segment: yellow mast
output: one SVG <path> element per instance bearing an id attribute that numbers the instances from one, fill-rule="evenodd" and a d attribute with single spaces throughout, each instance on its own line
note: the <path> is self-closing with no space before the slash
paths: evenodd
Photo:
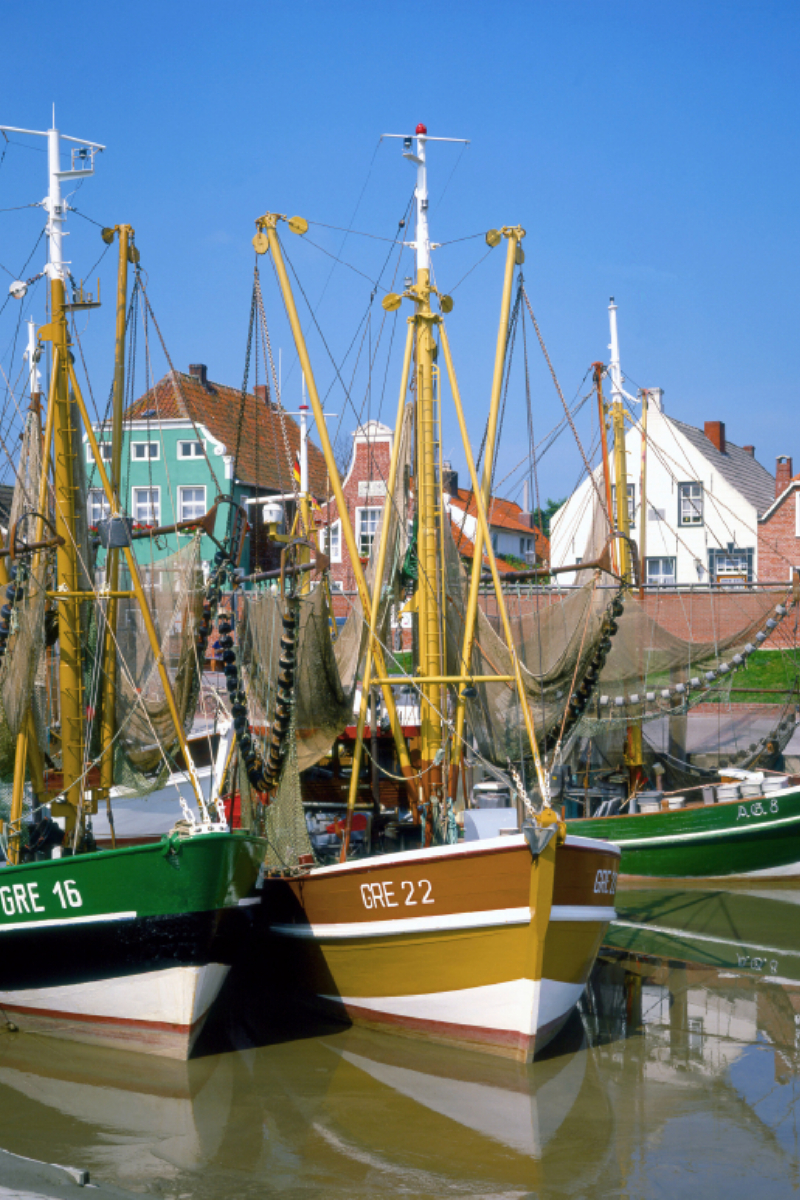
<path id="1" fill-rule="evenodd" d="M 134 231 L 130 225 L 117 225 L 115 230 L 103 230 L 104 241 L 110 241 L 116 231 L 119 242 L 114 379 L 112 410 L 112 432 L 111 483 L 114 499 L 111 511 L 116 514 L 122 509 L 122 456 L 128 269 L 128 261 L 138 261 L 138 252 L 132 244 Z M 103 657 L 103 690 L 101 728 L 101 746 L 108 747 L 101 763 L 101 794 L 108 804 L 113 781 L 114 749 L 113 744 L 116 732 L 116 688 L 117 672 L 116 633 L 118 601 L 115 594 L 119 589 L 119 551 L 110 547 L 106 559 L 106 579 L 110 594 L 107 602 L 105 635 Z M 113 819 L 110 815 L 113 841 Z"/>
<path id="2" fill-rule="evenodd" d="M 608 441 L 607 436 L 607 409 L 603 395 L 602 384 L 603 373 L 605 369 L 602 363 L 593 363 L 594 372 L 593 376 L 597 391 L 599 420 L 604 488 L 609 525 L 609 535 L 613 530 L 615 519 L 610 478 Z M 617 544 L 616 539 L 611 541 L 612 568 L 617 572 Z"/>
<path id="3" fill-rule="evenodd" d="M 278 219 L 287 220 L 279 214 L 267 213 L 256 221 L 258 231 L 253 240 L 256 251 L 261 254 L 271 250 L 279 282 L 305 379 L 320 438 L 321 446 L 342 526 L 342 532 L 347 548 L 365 620 L 371 621 L 372 603 L 359 557 L 354 534 L 335 459 L 305 340 L 288 277 L 276 228 Z M 409 781 L 413 774 L 407 747 L 398 721 L 391 685 L 382 684 L 383 698 L 394 735 L 395 744 L 402 773 Z M 385 661 L 382 647 L 376 638 L 372 643 L 374 662 L 380 676 L 386 677 Z M 304 233 L 308 225 L 302 218 L 292 218 L 288 223 L 293 232 Z"/>
<path id="4" fill-rule="evenodd" d="M 501 233 L 507 238 L 507 251 L 489 411 L 481 492 L 483 506 L 488 511 L 498 422 L 510 315 L 514 268 L 517 260 L 517 251 L 525 232 L 521 227 L 503 227 Z M 464 675 L 469 674 L 477 619 L 477 609 L 484 551 L 484 538 L 482 525 L 478 522 L 475 534 L 473 558 L 461 656 L 461 670 Z M 455 722 L 455 752 L 461 755 L 465 718 L 465 699 L 460 688 L 456 703 Z M 496 245 L 500 239 L 493 230 L 486 238 L 490 245 Z M 455 778 L 451 773 L 451 784 Z"/>

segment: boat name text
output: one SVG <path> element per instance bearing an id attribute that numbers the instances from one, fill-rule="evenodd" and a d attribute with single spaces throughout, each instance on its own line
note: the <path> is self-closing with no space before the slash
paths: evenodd
<path id="1" fill-rule="evenodd" d="M 779 804 L 777 798 L 772 798 L 769 802 L 769 806 L 766 808 L 766 801 L 755 801 L 749 805 L 738 805 L 737 821 L 745 818 L 765 816 L 779 813 Z"/>
<path id="2" fill-rule="evenodd" d="M 594 887 L 594 894 L 615 895 L 617 883 L 617 871 L 609 869 L 599 869 L 597 872 Z"/>
<path id="3" fill-rule="evenodd" d="M 380 907 L 391 908 L 403 906 L 415 906 L 419 904 L 434 904 L 431 881 L 422 879 L 415 882 L 407 880 L 401 881 L 400 886 L 404 895 L 396 898 L 396 884 L 391 881 L 362 884 L 360 888 L 362 900 L 366 909 L 372 909 Z"/>
<path id="4" fill-rule="evenodd" d="M 33 881 L 27 884 L 21 883 L 0 886 L 0 905 L 4 914 L 8 916 L 27 914 L 43 913 L 47 911 L 46 906 L 40 903 L 39 885 Z M 82 907 L 83 902 L 74 880 L 57 881 L 52 891 L 58 898 L 62 909 Z"/>

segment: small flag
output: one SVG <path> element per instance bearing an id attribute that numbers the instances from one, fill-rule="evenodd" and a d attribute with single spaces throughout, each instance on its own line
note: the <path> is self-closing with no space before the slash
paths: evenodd
<path id="1" fill-rule="evenodd" d="M 355 813 L 352 818 L 351 827 L 351 832 L 363 832 L 367 827 L 367 818 L 365 814 L 361 813 Z M 326 827 L 326 832 L 338 835 L 340 835 L 345 831 L 346 825 L 346 818 L 342 817 Z"/>
<path id="2" fill-rule="evenodd" d="M 300 466 L 296 456 L 293 463 L 293 475 L 296 482 L 299 486 L 301 482 L 301 475 Z"/>

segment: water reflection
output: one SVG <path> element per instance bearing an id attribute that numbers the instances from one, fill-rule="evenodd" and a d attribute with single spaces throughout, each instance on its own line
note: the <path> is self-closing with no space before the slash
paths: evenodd
<path id="1" fill-rule="evenodd" d="M 542 1058 L 530 1066 L 342 1026 L 310 1026 L 300 1016 L 267 1012 L 268 978 L 233 978 L 199 1048 L 202 1056 L 183 1064 L 21 1035 L 0 1034 L 0 1145 L 20 1154 L 89 1167 L 94 1177 L 140 1193 L 188 1197 L 307 1195 L 371 1197 L 377 1195 L 498 1197 L 616 1195 L 653 1198 L 688 1190 L 744 1197 L 757 1185 L 759 1197 L 783 1196 L 798 1186 L 797 1078 L 800 1013 L 800 893 L 788 890 L 722 892 L 648 889 L 620 893 L 621 922 L 613 927 L 579 1012 Z"/>

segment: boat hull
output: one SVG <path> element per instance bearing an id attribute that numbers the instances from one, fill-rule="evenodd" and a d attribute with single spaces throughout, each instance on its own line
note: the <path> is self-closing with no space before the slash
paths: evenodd
<path id="1" fill-rule="evenodd" d="M 229 970 L 244 928 L 264 848 L 262 840 L 239 834 L 219 833 L 165 841 L 161 844 L 10 866 L 0 870 L 0 1009 L 19 1029 L 186 1059 Z"/>
<path id="2" fill-rule="evenodd" d="M 303 878 L 265 878 L 263 915 L 274 951 L 283 964 L 283 975 L 298 987 L 301 997 L 334 1016 L 360 1024 L 528 1061 L 556 1034 L 580 998 L 613 911 L 618 859 L 616 848 L 573 837 L 558 847 L 554 838 L 539 855 L 533 855 L 524 834 L 369 859 L 313 870 Z"/>
<path id="3" fill-rule="evenodd" d="M 793 787 L 769 795 L 709 805 L 699 805 L 673 811 L 573 820 L 566 822 L 570 833 L 604 839 L 620 848 L 622 855 L 620 869 L 623 878 L 692 878 L 697 879 L 800 878 L 800 787 Z"/>

